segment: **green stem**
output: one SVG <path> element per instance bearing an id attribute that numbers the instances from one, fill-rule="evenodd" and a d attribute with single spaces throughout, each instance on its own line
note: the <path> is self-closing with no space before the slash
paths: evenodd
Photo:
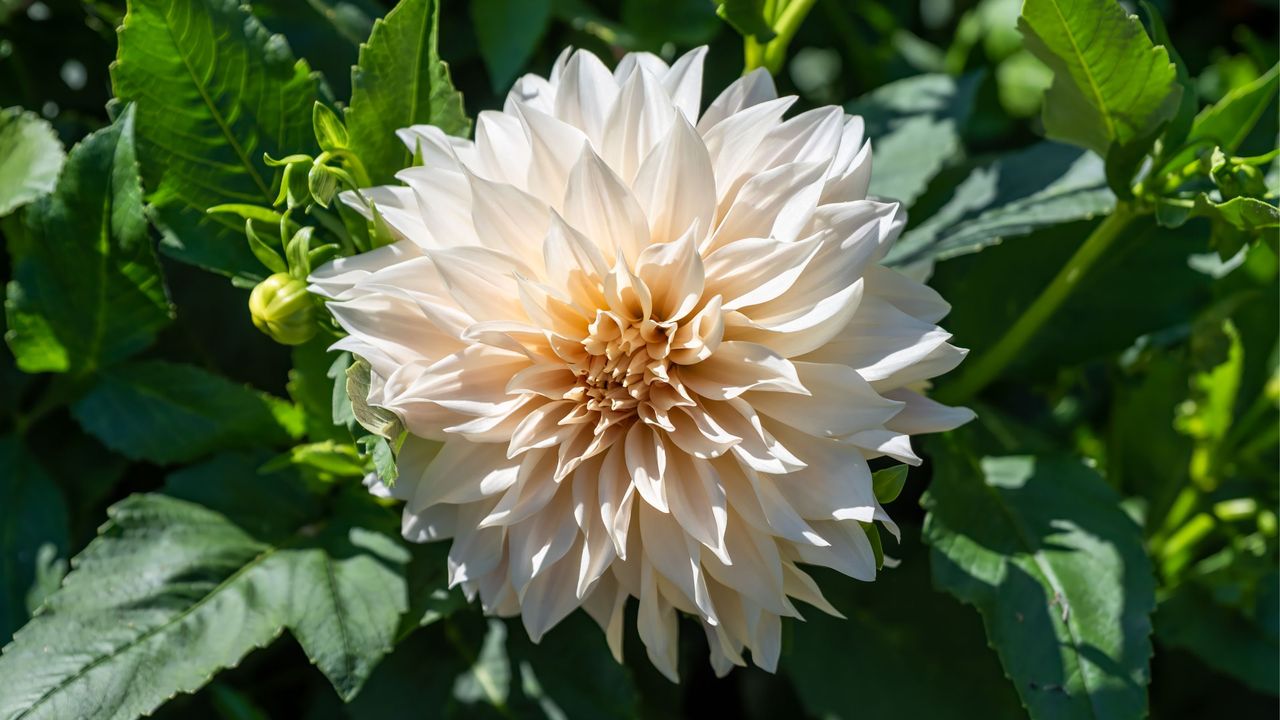
<path id="1" fill-rule="evenodd" d="M 746 36 L 744 39 L 744 67 L 743 74 L 745 75 L 758 68 L 764 66 L 764 46 L 753 36 Z"/>
<path id="2" fill-rule="evenodd" d="M 806 16 L 814 5 L 815 0 L 790 0 L 780 14 L 773 26 L 776 37 L 768 43 L 764 50 L 764 66 L 774 75 L 780 71 L 785 60 L 788 47 Z"/>
<path id="3" fill-rule="evenodd" d="M 997 343 L 966 367 L 953 383 L 942 388 L 938 395 L 941 400 L 950 404 L 963 403 L 977 394 L 998 377 L 1061 306 L 1089 270 L 1122 233 L 1136 214 L 1132 207 L 1122 203 L 1117 206 L 1111 215 L 1098 225 L 1054 278 Z"/>
<path id="4" fill-rule="evenodd" d="M 778 74 L 785 60 L 788 46 L 817 0 L 765 0 L 762 10 L 763 17 L 775 33 L 775 37 L 766 43 L 762 43 L 753 36 L 744 36 L 744 75 L 760 67 L 764 67 L 772 74 Z"/>

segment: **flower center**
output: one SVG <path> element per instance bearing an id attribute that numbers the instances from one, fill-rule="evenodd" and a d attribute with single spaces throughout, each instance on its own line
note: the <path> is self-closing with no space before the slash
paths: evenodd
<path id="1" fill-rule="evenodd" d="M 586 353 L 582 361 L 571 363 L 588 410 L 628 414 L 648 399 L 653 383 L 667 383 L 673 323 L 662 323 L 649 319 L 633 322 L 610 311 L 600 310 L 588 327 L 588 333 L 581 343 Z"/>

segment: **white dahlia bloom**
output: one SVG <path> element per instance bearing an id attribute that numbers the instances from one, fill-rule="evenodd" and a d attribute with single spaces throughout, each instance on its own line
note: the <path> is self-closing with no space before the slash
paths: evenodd
<path id="1" fill-rule="evenodd" d="M 736 81 L 699 114 L 704 47 L 670 65 L 650 54 L 629 54 L 611 71 L 589 51 L 565 52 L 548 77 L 520 78 L 501 111 L 480 114 L 474 141 L 448 137 L 432 126 L 413 126 L 399 133 L 424 162 L 397 174 L 405 184 L 362 191 L 400 239 L 390 246 L 334 262 L 312 275 L 312 287 L 349 335 L 337 344 L 371 366 L 367 403 L 393 412 L 410 435 L 400 451 L 394 496 L 405 501 L 402 532 L 413 542 L 452 538 L 448 577 L 491 614 L 520 616 L 534 641 L 580 605 L 597 620 L 620 658 L 626 600 L 638 597 L 638 632 L 655 666 L 676 679 L 677 610 L 700 618 L 719 674 L 744 663 L 744 648 L 756 664 L 772 671 L 779 657 L 781 617 L 799 617 L 795 599 L 834 614 L 803 566 L 819 564 L 868 582 L 877 574 L 873 550 L 861 524 L 879 521 L 897 532 L 874 496 L 867 460 L 885 456 L 915 465 L 909 435 L 951 429 L 972 417 L 968 410 L 940 406 L 917 392 L 928 379 L 954 368 L 964 355 L 936 323 L 949 309 L 937 293 L 878 264 L 906 220 L 899 205 L 866 198 L 872 159 L 861 119 L 829 106 L 782 119 L 796 98 L 777 98 L 770 76 L 759 70 Z"/>

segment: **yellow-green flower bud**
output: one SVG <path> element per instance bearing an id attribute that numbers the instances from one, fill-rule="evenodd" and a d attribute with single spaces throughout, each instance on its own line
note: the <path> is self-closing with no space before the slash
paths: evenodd
<path id="1" fill-rule="evenodd" d="M 287 345 L 300 345 L 313 337 L 317 330 L 315 318 L 315 301 L 308 292 L 306 282 L 284 273 L 275 273 L 254 287 L 250 295 L 249 306 L 253 323 L 263 332 L 278 342 Z"/>

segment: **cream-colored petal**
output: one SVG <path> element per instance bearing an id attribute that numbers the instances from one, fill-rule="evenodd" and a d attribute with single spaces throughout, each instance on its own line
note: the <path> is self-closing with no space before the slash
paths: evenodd
<path id="1" fill-rule="evenodd" d="M 706 134 L 707 130 L 724 120 L 747 108 L 769 100 L 774 100 L 777 96 L 772 77 L 766 69 L 759 67 L 730 84 L 709 106 L 699 119 L 698 128 L 701 133 Z"/>
<path id="2" fill-rule="evenodd" d="M 692 229 L 674 241 L 649 246 L 640 253 L 636 267 L 636 274 L 651 295 L 652 310 L 657 321 L 680 321 L 693 311 L 703 296 L 705 277 L 703 262 L 696 249 L 696 234 Z"/>
<path id="3" fill-rule="evenodd" d="M 794 242 L 788 242 L 770 238 L 751 238 L 734 241 L 712 252 L 705 261 L 707 279 L 705 293 L 723 296 L 723 307 L 729 311 L 770 301 L 786 293 L 821 248 L 820 238 L 814 237 Z"/>
<path id="4" fill-rule="evenodd" d="M 975 413 L 968 408 L 946 406 L 919 393 L 905 389 L 897 389 L 884 393 L 884 397 L 905 403 L 902 411 L 885 424 L 890 430 L 909 435 L 943 432 L 957 428 L 974 419 Z"/>
<path id="5" fill-rule="evenodd" d="M 520 611 L 523 622 L 532 642 L 539 642 L 543 635 L 566 617 L 582 603 L 572 589 L 578 567 L 574 561 L 577 554 L 570 550 L 569 556 L 558 561 L 549 569 L 531 581 L 520 599 Z"/>
<path id="6" fill-rule="evenodd" d="M 618 86 L 612 74 L 594 54 L 585 50 L 577 50 L 570 58 L 563 71 L 556 91 L 555 114 L 559 119 L 582 130 L 595 146 L 600 147 L 604 133 L 607 114 L 618 94 Z"/>
<path id="7" fill-rule="evenodd" d="M 611 258 L 620 253 L 630 263 L 634 263 L 645 246 L 649 245 L 649 229 L 643 211 L 631 191 L 613 171 L 592 150 L 586 149 L 574 166 L 566 184 L 563 203 L 563 218 L 576 229 L 596 243 L 606 258 Z"/>
<path id="8" fill-rule="evenodd" d="M 724 536 L 727 528 L 728 514 L 727 498 L 718 473 L 710 463 L 675 452 L 670 459 L 672 482 L 668 484 L 668 498 L 671 508 L 671 514 L 679 524 L 682 530 L 726 563 L 733 562 L 725 548 Z"/>
<path id="9" fill-rule="evenodd" d="M 863 299 L 850 321 L 839 336 L 802 358 L 806 361 L 843 364 L 856 369 L 863 378 L 872 383 L 890 378 L 895 373 L 918 364 L 947 342 L 951 335 L 938 326 L 918 320 L 878 297 L 870 296 Z"/>
<path id="10" fill-rule="evenodd" d="M 530 140 L 530 157 L 526 187 L 530 193 L 540 198 L 554 209 L 561 210 L 564 199 L 564 190 L 572 169 L 589 143 L 587 136 L 578 128 L 534 108 L 521 106 L 519 110 L 519 118 Z"/>
<path id="11" fill-rule="evenodd" d="M 840 365 L 795 362 L 791 364 L 795 371 L 800 385 L 808 391 L 808 396 L 761 392 L 752 392 L 743 398 L 758 411 L 778 421 L 816 437 L 840 438 L 865 430 L 881 427 L 902 409 L 903 403 L 882 398 L 853 369 Z"/>
<path id="12" fill-rule="evenodd" d="M 648 156 L 651 150 L 667 133 L 676 116 L 676 111 L 656 74 L 642 67 L 628 74 L 609 116 L 600 154 L 624 182 L 631 183 L 644 159 Z"/>
<path id="13" fill-rule="evenodd" d="M 443 445 L 426 466 L 415 486 L 415 491 L 407 506 L 411 512 L 417 512 L 439 503 L 460 504 L 469 503 L 501 493 L 516 482 L 519 464 L 493 452 L 489 445 L 460 440 L 450 440 Z M 418 464 L 406 462 L 402 465 L 407 469 Z"/>
<path id="14" fill-rule="evenodd" d="M 540 267 L 542 258 L 536 239 L 544 235 L 550 223 L 549 207 L 542 201 L 512 185 L 486 180 L 472 174 L 468 177 L 472 190 L 472 221 L 480 245 L 519 260 L 524 267 L 530 269 Z"/>
<path id="15" fill-rule="evenodd" d="M 476 173 L 494 181 L 509 184 L 523 190 L 527 189 L 528 172 L 532 151 L 528 137 L 519 119 L 512 114 L 483 110 L 476 118 L 475 146 L 480 168 Z"/>
<path id="16" fill-rule="evenodd" d="M 614 71 L 614 79 L 621 86 L 631 77 L 632 73 L 639 69 L 646 70 L 656 78 L 665 77 L 670 68 L 668 64 L 655 54 L 648 52 L 632 52 L 625 55 L 618 63 Z"/>
<path id="17" fill-rule="evenodd" d="M 430 251 L 431 259 L 456 304 L 477 321 L 503 320 L 508 321 L 519 321 L 527 319 L 516 292 L 516 277 L 531 274 L 531 270 L 517 259 L 486 248 L 469 247 Z"/>
<path id="18" fill-rule="evenodd" d="M 891 303 L 904 312 L 909 314 L 924 322 L 935 323 L 948 314 L 951 307 L 937 292 L 925 285 L 907 278 L 894 270 L 879 266 L 871 266 L 865 273 L 867 292 Z"/>
<path id="19" fill-rule="evenodd" d="M 788 205 L 800 200 L 807 206 L 816 207 L 825 166 L 820 163 L 790 163 L 751 177 L 732 198 L 732 203 L 723 209 L 724 216 L 703 252 L 711 252 L 737 240 L 778 236 L 779 241 L 795 241 L 797 228 L 777 226 L 778 220 Z"/>
<path id="20" fill-rule="evenodd" d="M 667 464 L 667 449 L 661 436 L 646 423 L 636 422 L 628 431 L 625 439 L 624 452 L 627 470 L 638 494 L 650 506 L 664 513 L 669 511 L 664 481 Z"/>
<path id="21" fill-rule="evenodd" d="M 522 599 L 532 580 L 564 558 L 580 536 L 579 529 L 572 514 L 571 491 L 562 484 L 560 489 L 544 509 L 525 520 L 506 526 L 509 555 L 508 571 L 513 586 Z M 573 595 L 572 586 L 560 589 Z"/>
<path id="22" fill-rule="evenodd" d="M 682 366 L 679 370 L 680 378 L 689 389 L 701 396 L 713 400 L 723 400 L 736 397 L 751 390 L 768 391 L 784 394 L 808 392 L 798 377 L 792 363 L 763 345 L 746 342 L 729 341 L 722 343 L 710 358 L 694 365 Z M 783 395 L 782 404 L 791 401 Z"/>
<path id="23" fill-rule="evenodd" d="M 708 232 L 714 219 L 717 202 L 716 182 L 707 150 L 700 137 L 683 115 L 671 124 L 669 132 L 644 159 L 633 182 L 634 195 L 647 217 L 651 243 L 665 243 L 674 241 L 689 232 L 697 242 Z"/>
<path id="24" fill-rule="evenodd" d="M 662 84 L 676 108 L 680 111 L 687 122 L 692 124 L 697 122 L 701 104 L 703 66 L 708 50 L 705 45 L 688 51 L 678 59 L 662 77 Z"/>

